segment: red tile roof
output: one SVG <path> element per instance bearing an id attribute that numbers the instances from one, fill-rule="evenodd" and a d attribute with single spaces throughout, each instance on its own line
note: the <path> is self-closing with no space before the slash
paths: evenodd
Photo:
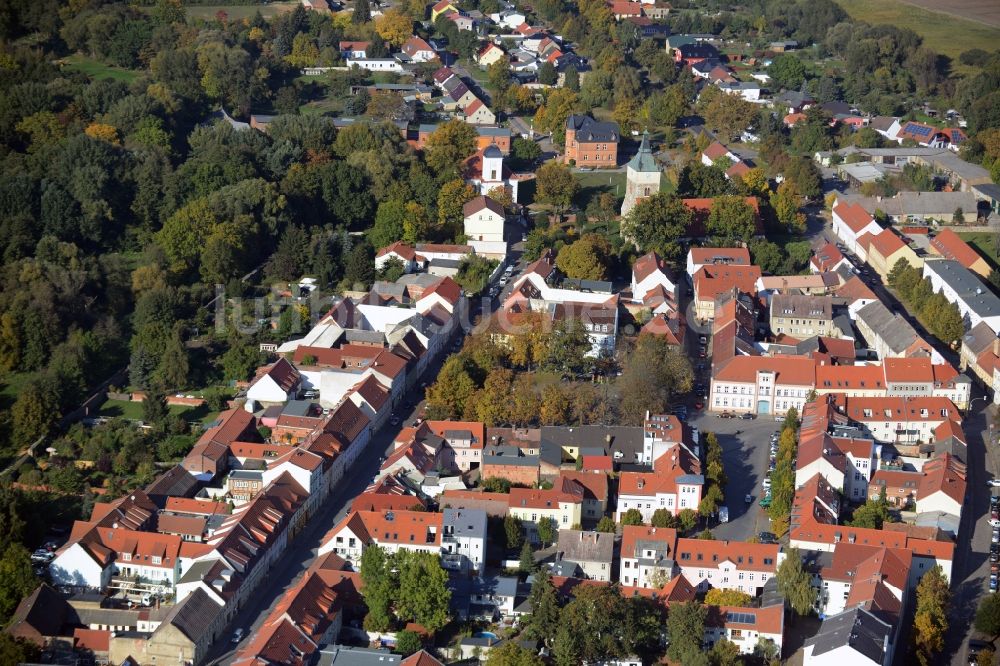
<path id="1" fill-rule="evenodd" d="M 706 626 L 715 627 L 774 635 L 781 635 L 783 631 L 784 607 L 780 604 L 760 608 L 754 608 L 748 612 L 748 608 L 725 606 L 707 606 L 708 613 L 705 622 Z M 756 621 L 751 623 L 740 621 L 746 618 L 752 618 Z"/>
<path id="2" fill-rule="evenodd" d="M 500 216 L 504 216 L 504 211 L 503 206 L 491 198 L 484 196 L 477 196 L 463 205 L 463 216 L 468 217 L 479 212 L 485 208 Z"/>
<path id="3" fill-rule="evenodd" d="M 702 153 L 713 162 L 728 155 L 730 151 L 724 145 L 717 141 L 715 141 L 706 148 Z"/>
<path id="4" fill-rule="evenodd" d="M 695 274 L 693 278 L 695 298 L 700 301 L 714 301 L 717 297 L 734 289 L 751 294 L 757 294 L 756 283 L 761 276 L 761 271 L 758 266 L 748 265 L 704 265 Z"/>
<path id="5" fill-rule="evenodd" d="M 906 247 L 906 243 L 897 235 L 892 231 L 887 229 L 874 236 L 869 246 L 869 250 L 876 249 L 883 258 L 888 258 L 900 250 Z"/>
<path id="6" fill-rule="evenodd" d="M 771 572 L 776 572 L 780 545 L 718 540 L 709 540 L 693 538 L 677 538 L 675 562 L 684 567 L 704 567 L 715 568 L 727 560 L 735 564 L 738 569 Z"/>
<path id="7" fill-rule="evenodd" d="M 931 248 L 943 257 L 957 261 L 968 270 L 975 264 L 984 260 L 969 244 L 962 240 L 952 229 L 945 228 L 936 235 L 930 242 Z"/>
<path id="8" fill-rule="evenodd" d="M 396 241 L 390 245 L 379 249 L 376 256 L 378 258 L 390 254 L 395 254 L 408 261 L 414 261 L 417 255 L 414 247 L 402 241 Z"/>
<path id="9" fill-rule="evenodd" d="M 844 202 L 839 202 L 833 209 L 833 213 L 839 216 L 848 227 L 856 234 L 869 224 L 875 220 L 860 204 Z"/>
<path id="10" fill-rule="evenodd" d="M 816 364 L 812 359 L 801 357 L 769 357 L 735 356 L 716 370 L 714 379 L 720 381 L 756 383 L 758 371 L 769 371 L 775 373 L 775 385 L 815 386 Z"/>
<path id="11" fill-rule="evenodd" d="M 620 554 L 624 558 L 636 559 L 635 549 L 637 542 L 641 541 L 661 543 L 668 548 L 670 554 L 675 552 L 677 540 L 677 530 L 672 528 L 659 528 L 642 525 L 635 526 L 626 524 L 623 528 Z"/>
<path id="12" fill-rule="evenodd" d="M 632 272 L 636 282 L 641 282 L 654 273 L 658 272 L 666 274 L 668 270 L 666 263 L 656 252 L 650 252 L 636 259 L 632 267 Z"/>

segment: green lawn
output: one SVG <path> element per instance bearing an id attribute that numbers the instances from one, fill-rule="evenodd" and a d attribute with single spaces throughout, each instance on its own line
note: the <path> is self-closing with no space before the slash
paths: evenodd
<path id="1" fill-rule="evenodd" d="M 980 48 L 990 52 L 994 51 L 1000 43 L 1000 29 L 966 20 L 941 12 L 934 12 L 893 0 L 881 0 L 877 3 L 870 0 L 835 0 L 855 20 L 876 24 L 891 24 L 901 28 L 909 28 L 921 36 L 928 47 L 953 59 L 953 69 L 959 73 L 968 73 L 975 69 L 962 65 L 957 59 L 959 54 L 969 49 Z"/>
<path id="2" fill-rule="evenodd" d="M 141 72 L 104 64 L 97 60 L 79 54 L 75 54 L 64 59 L 64 68 L 83 72 L 91 78 L 96 80 L 108 78 L 119 80 L 129 83 L 139 76 Z"/>
<path id="3" fill-rule="evenodd" d="M 143 407 L 141 402 L 114 400 L 108 400 L 102 406 L 98 416 L 110 418 L 125 418 L 131 420 L 143 420 Z M 167 407 L 172 415 L 179 416 L 188 421 L 193 421 L 197 420 L 206 423 L 212 421 L 217 416 L 216 412 L 211 412 L 207 406 L 195 407 L 176 405 Z"/>
<path id="4" fill-rule="evenodd" d="M 579 210 L 585 210 L 592 199 L 605 192 L 611 192 L 620 202 L 624 197 L 626 176 L 624 172 L 602 172 L 598 170 L 590 172 L 574 172 L 574 176 L 580 184 L 580 188 L 573 202 Z"/>
<path id="5" fill-rule="evenodd" d="M 956 232 L 958 236 L 964 240 L 976 250 L 994 268 L 1000 267 L 1000 256 L 996 252 L 996 244 L 995 235 L 987 232 Z"/>

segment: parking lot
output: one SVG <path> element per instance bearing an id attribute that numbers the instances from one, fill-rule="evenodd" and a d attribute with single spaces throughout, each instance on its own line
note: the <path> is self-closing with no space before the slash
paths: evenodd
<path id="1" fill-rule="evenodd" d="M 765 495 L 761 485 L 768 469 L 768 457 L 771 433 L 780 430 L 781 422 L 776 422 L 773 417 L 760 417 L 750 420 L 736 418 L 724 419 L 708 412 L 694 411 L 688 420 L 689 424 L 698 428 L 703 439 L 708 432 L 715 432 L 723 451 L 723 465 L 729 483 L 724 489 L 726 506 L 729 512 L 729 522 L 712 526 L 712 531 L 717 539 L 734 540 L 747 540 L 763 531 L 769 531 L 770 522 L 764 510 L 759 505 L 759 500 Z M 744 497 L 749 494 L 754 499 L 750 505 L 746 504 Z"/>

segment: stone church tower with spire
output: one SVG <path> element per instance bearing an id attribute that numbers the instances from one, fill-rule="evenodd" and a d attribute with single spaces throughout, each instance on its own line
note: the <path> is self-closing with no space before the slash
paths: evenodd
<path id="1" fill-rule="evenodd" d="M 652 155 L 649 143 L 648 131 L 644 131 L 638 153 L 627 163 L 627 178 L 625 196 L 621 210 L 622 216 L 626 215 L 643 199 L 660 191 L 661 172 Z"/>

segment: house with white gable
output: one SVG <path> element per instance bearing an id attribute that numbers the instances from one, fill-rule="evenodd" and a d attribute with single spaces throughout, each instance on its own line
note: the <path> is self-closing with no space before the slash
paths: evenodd
<path id="1" fill-rule="evenodd" d="M 477 52 L 475 60 L 482 69 L 486 69 L 491 65 L 503 59 L 506 54 L 503 48 L 491 42 Z"/>
<path id="2" fill-rule="evenodd" d="M 860 204 L 837 201 L 832 210 L 832 223 L 834 233 L 849 251 L 864 258 L 865 254 L 864 249 L 859 244 L 859 239 L 866 234 L 878 235 L 884 230 Z"/>
<path id="3" fill-rule="evenodd" d="M 623 529 L 620 554 L 620 570 L 619 581 L 623 586 L 641 588 L 657 588 L 674 576 L 675 553 L 677 540 L 676 529 L 651 527 L 643 525 L 625 525 Z"/>
<path id="4" fill-rule="evenodd" d="M 486 196 L 481 195 L 466 203 L 463 207 L 464 225 L 464 234 L 471 241 L 477 241 L 497 243 L 505 242 L 504 234 L 506 217 L 503 206 L 494 200 Z"/>
<path id="5" fill-rule="evenodd" d="M 404 273 L 412 273 L 426 268 L 427 262 L 427 258 L 417 252 L 414 247 L 401 241 L 396 241 L 390 245 L 378 250 L 375 259 L 375 266 L 377 271 L 381 271 L 390 260 L 394 259 L 403 264 L 404 269 Z"/>
<path id="6" fill-rule="evenodd" d="M 401 550 L 440 554 L 442 549 L 443 514 L 403 510 L 389 511 L 353 511 L 327 533 L 320 546 L 318 556 L 333 552 L 348 561 L 355 569 L 359 568 L 362 555 L 365 549 L 377 545 L 391 554 Z"/>
<path id="7" fill-rule="evenodd" d="M 654 252 L 650 252 L 637 259 L 633 265 L 632 270 L 631 292 L 633 302 L 643 302 L 648 292 L 661 288 L 675 305 L 678 301 L 678 283 L 672 276 L 668 267 L 659 255 Z"/>
<path id="8" fill-rule="evenodd" d="M 685 509 L 696 510 L 702 498 L 705 484 L 699 460 L 680 444 L 674 444 L 653 463 L 653 472 L 622 472 L 620 476 L 616 520 L 620 522 L 624 515 L 631 509 L 639 510 L 645 522 L 649 522 L 657 509 L 666 509 L 675 516 Z"/>
<path id="9" fill-rule="evenodd" d="M 295 397 L 301 378 L 297 369 L 285 359 L 281 358 L 273 364 L 264 368 L 262 373 L 257 376 L 247 391 L 247 399 L 244 407 L 250 412 L 255 411 L 259 405 L 265 405 L 282 404 Z"/>
<path id="10" fill-rule="evenodd" d="M 503 152 L 496 144 L 492 143 L 470 157 L 465 166 L 466 180 L 483 195 L 487 195 L 496 188 L 506 190 L 513 202 L 518 202 L 518 181 L 512 178 L 512 172 L 505 166 Z M 495 116 L 494 119 L 484 124 L 495 124 Z"/>
<path id="11" fill-rule="evenodd" d="M 411 36 L 401 47 L 401 52 L 407 56 L 412 62 L 419 63 L 424 63 L 433 61 L 438 59 L 438 56 L 434 49 L 424 40 L 417 36 Z"/>
<path id="12" fill-rule="evenodd" d="M 715 141 L 704 150 L 701 155 L 701 163 L 706 166 L 713 166 L 718 159 L 727 158 L 733 165 L 742 161 L 740 157 L 718 141 Z"/>

